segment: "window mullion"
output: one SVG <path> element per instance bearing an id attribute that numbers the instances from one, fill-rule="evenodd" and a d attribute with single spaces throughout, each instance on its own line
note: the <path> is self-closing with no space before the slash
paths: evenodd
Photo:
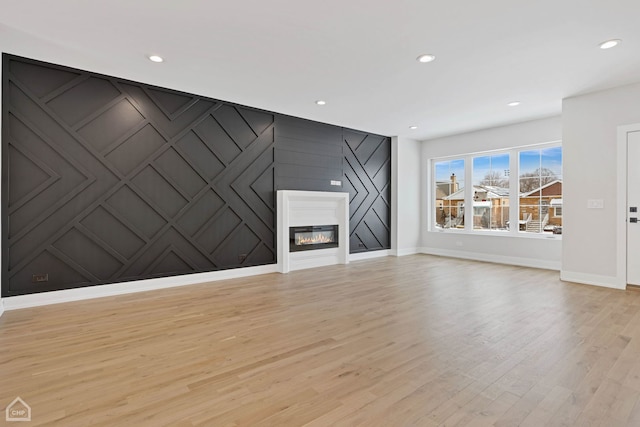
<path id="1" fill-rule="evenodd" d="M 544 219 L 547 214 L 556 234 L 561 234 L 562 220 L 562 171 L 556 172 L 561 167 L 562 157 L 562 144 L 554 143 L 516 147 L 504 150 L 469 154 L 440 159 L 430 159 L 431 196 L 429 201 L 430 231 L 444 231 L 455 228 L 470 232 L 486 233 L 496 231 L 512 236 L 543 234 Z M 508 169 L 508 191 L 504 186 L 503 169 Z M 553 181 L 555 173 L 558 177 L 559 184 Z M 543 172 L 543 167 L 549 168 L 552 172 Z M 464 207 L 464 216 L 460 217 L 460 212 Z M 504 210 L 508 208 L 508 215 L 504 216 Z M 476 183 L 479 188 L 474 192 Z M 543 180 L 547 181 L 543 189 Z M 523 198 L 520 193 L 528 195 Z"/>
<path id="2" fill-rule="evenodd" d="M 464 199 L 465 206 L 464 215 L 464 231 L 472 231 L 473 229 L 473 183 L 473 172 L 472 168 L 473 156 L 465 156 L 465 177 L 464 186 L 465 184 Z"/>
<path id="3" fill-rule="evenodd" d="M 509 201 L 510 208 L 509 213 L 509 223 L 510 221 L 509 233 L 513 235 L 517 235 L 519 231 L 519 218 L 520 214 L 519 197 L 519 174 L 518 149 L 510 150 L 510 161 L 509 184 L 510 184 Z"/>

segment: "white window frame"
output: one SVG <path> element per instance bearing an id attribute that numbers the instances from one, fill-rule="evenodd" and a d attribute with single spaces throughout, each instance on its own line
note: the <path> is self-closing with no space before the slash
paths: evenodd
<path id="1" fill-rule="evenodd" d="M 437 190 L 436 187 L 437 184 L 435 174 L 436 176 L 436 171 L 435 164 L 438 162 L 446 162 L 460 160 L 464 160 L 464 176 L 463 182 L 466 184 L 468 173 L 468 165 L 464 156 L 448 156 L 448 157 L 429 159 L 429 165 L 431 186 L 429 192 L 431 195 L 428 202 L 429 216 L 429 231 L 461 232 L 463 230 L 457 227 L 443 228 L 436 227 L 436 217 L 444 210 L 444 206 L 437 206 L 436 201 Z M 465 209 L 464 216 L 465 225 L 467 221 L 467 213 Z M 460 209 L 460 203 L 456 204 L 456 208 Z M 464 200 L 461 205 L 464 209 Z M 465 201 L 466 199 L 466 186 L 465 189 Z"/>
<path id="2" fill-rule="evenodd" d="M 430 174 L 430 187 L 428 191 L 429 199 L 427 204 L 428 210 L 428 232 L 473 234 L 482 235 L 507 236 L 529 238 L 561 239 L 562 235 L 543 232 L 537 233 L 519 231 L 520 212 L 519 183 L 519 152 L 524 151 L 557 147 L 562 147 L 562 141 L 551 142 L 513 147 L 505 149 L 460 154 L 428 159 Z M 509 223 L 519 225 L 508 230 L 481 230 L 473 228 L 473 220 L 474 208 L 464 210 L 464 228 L 440 228 L 435 226 L 436 204 L 435 198 L 436 196 L 435 163 L 459 159 L 464 160 L 465 168 L 464 185 L 465 205 L 473 206 L 473 159 L 477 157 L 501 155 L 499 154 L 509 154 L 510 171 L 509 176 Z M 560 218 L 563 216 L 555 216 Z"/>
<path id="3" fill-rule="evenodd" d="M 554 209 L 554 217 L 557 218 L 562 218 L 562 206 L 555 206 Z M 558 215 L 558 208 L 560 211 L 560 215 Z"/>

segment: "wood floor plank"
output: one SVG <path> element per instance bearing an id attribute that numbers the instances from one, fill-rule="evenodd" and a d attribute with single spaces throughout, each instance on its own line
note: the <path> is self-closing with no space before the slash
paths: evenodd
<path id="1" fill-rule="evenodd" d="M 6 312 L 0 319 L 0 402 L 3 408 L 19 395 L 32 407 L 33 426 L 310 426 L 495 426 L 640 426 L 640 290 L 621 291 L 560 282 L 557 272 L 423 255 L 383 258 L 281 274 L 274 274 Z"/>

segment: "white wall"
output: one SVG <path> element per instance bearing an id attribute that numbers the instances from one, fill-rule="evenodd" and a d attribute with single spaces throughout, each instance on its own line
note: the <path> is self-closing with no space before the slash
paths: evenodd
<path id="1" fill-rule="evenodd" d="M 428 231 L 427 208 L 427 187 L 430 183 L 427 174 L 429 159 L 450 156 L 510 148 L 518 146 L 536 144 L 562 140 L 562 122 L 560 117 L 548 118 L 499 127 L 442 138 L 424 141 L 422 152 L 422 180 L 423 185 L 422 220 L 423 235 L 421 252 L 449 256 L 560 270 L 561 266 L 562 239 L 525 236 L 519 237 L 436 231 Z"/>
<path id="2" fill-rule="evenodd" d="M 617 215 L 618 197 L 627 197 L 617 194 L 617 126 L 640 122 L 640 83 L 564 99 L 563 105 L 564 192 L 563 213 L 566 224 L 563 248 L 563 261 L 561 277 L 566 280 L 615 287 L 624 287 L 625 278 L 617 270 L 617 258 L 627 255 L 618 251 L 616 229 L 618 222 L 625 220 Z M 587 199 L 604 199 L 604 209 L 587 209 Z"/>
<path id="3" fill-rule="evenodd" d="M 392 137 L 392 216 L 391 245 L 393 254 L 399 256 L 417 253 L 421 244 L 421 217 L 420 213 L 421 205 L 420 162 L 421 142 L 403 137 Z"/>

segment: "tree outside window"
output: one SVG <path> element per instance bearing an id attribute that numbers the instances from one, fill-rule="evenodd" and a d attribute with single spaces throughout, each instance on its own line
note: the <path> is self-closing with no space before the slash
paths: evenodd
<path id="1" fill-rule="evenodd" d="M 483 230 L 499 230 L 508 231 L 509 213 L 510 175 L 509 167 L 510 157 L 507 153 L 501 154 L 476 157 L 473 158 L 473 228 Z"/>
<path id="2" fill-rule="evenodd" d="M 465 168 L 463 159 L 450 160 L 434 162 L 435 186 L 434 191 L 435 195 L 435 199 L 433 215 L 435 227 L 443 229 L 460 228 L 464 228 L 464 203 L 460 204 L 461 201 L 464 202 L 464 196 Z"/>

